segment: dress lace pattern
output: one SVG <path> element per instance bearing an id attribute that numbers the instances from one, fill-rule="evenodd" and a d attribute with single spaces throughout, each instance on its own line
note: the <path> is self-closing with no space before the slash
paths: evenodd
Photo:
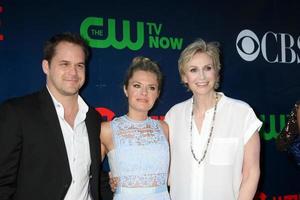
<path id="1" fill-rule="evenodd" d="M 113 134 L 114 148 L 108 155 L 110 166 L 113 176 L 119 178 L 119 182 L 116 194 L 114 199 L 135 199 L 146 199 L 169 200 L 169 196 L 166 189 L 168 171 L 169 167 L 169 148 L 167 140 L 163 132 L 159 121 L 148 118 L 143 121 L 133 121 L 125 115 L 114 119 L 111 123 Z"/>

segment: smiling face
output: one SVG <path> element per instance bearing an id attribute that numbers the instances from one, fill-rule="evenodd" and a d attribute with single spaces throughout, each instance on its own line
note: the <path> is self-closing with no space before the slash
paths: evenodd
<path id="1" fill-rule="evenodd" d="M 218 78 L 218 74 L 213 64 L 213 61 L 210 56 L 205 53 L 197 52 L 186 65 L 184 74 L 182 76 L 182 81 L 187 84 L 190 90 L 196 95 L 206 95 L 210 94 L 214 92 L 214 87 Z"/>
<path id="2" fill-rule="evenodd" d="M 60 42 L 55 49 L 55 53 L 51 60 L 52 61 L 43 60 L 43 70 L 47 77 L 47 85 L 52 94 L 57 98 L 65 96 L 71 96 L 78 95 L 79 90 L 85 82 L 85 55 L 83 49 L 78 45 L 68 42 Z"/>
<path id="3" fill-rule="evenodd" d="M 153 73 L 148 71 L 138 70 L 133 73 L 133 75 L 129 80 L 127 87 L 124 86 L 124 92 L 128 99 L 129 109 L 129 115 L 136 113 L 147 115 L 149 110 L 152 108 L 155 102 L 159 95 L 158 82 L 156 74 Z"/>

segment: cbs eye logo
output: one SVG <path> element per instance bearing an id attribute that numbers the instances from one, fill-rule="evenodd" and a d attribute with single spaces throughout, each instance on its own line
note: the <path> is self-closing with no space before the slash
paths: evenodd
<path id="1" fill-rule="evenodd" d="M 236 47 L 237 51 L 241 58 L 247 61 L 251 61 L 255 60 L 260 53 L 261 53 L 263 59 L 269 63 L 284 63 L 288 64 L 295 63 L 300 63 L 300 36 L 296 37 L 288 33 L 277 33 L 270 31 L 265 32 L 260 40 L 255 33 L 251 30 L 245 29 L 240 32 L 237 37 L 236 42 Z"/>
<path id="2" fill-rule="evenodd" d="M 259 54 L 260 50 L 260 42 L 258 38 L 255 33 L 250 30 L 246 29 L 246 30 L 241 31 L 238 36 L 236 42 L 236 47 L 239 54 L 244 60 L 248 61 L 252 61 L 256 59 Z"/>

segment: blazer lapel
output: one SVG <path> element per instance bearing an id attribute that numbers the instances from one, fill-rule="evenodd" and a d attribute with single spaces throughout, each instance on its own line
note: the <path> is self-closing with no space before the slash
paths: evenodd
<path id="1" fill-rule="evenodd" d="M 58 117 L 51 97 L 46 87 L 40 92 L 39 97 L 39 99 L 41 107 L 41 111 L 44 118 L 48 127 L 45 127 L 45 133 L 51 134 L 51 137 L 53 137 L 56 144 L 57 145 L 53 147 L 54 151 L 56 148 L 59 154 L 60 158 L 58 158 L 58 161 L 63 163 L 63 165 L 67 167 L 63 168 L 66 170 L 66 175 L 69 175 L 71 178 L 71 173 L 69 164 L 68 159 L 67 153 L 63 136 Z"/>
<path id="2" fill-rule="evenodd" d="M 90 110 L 87 112 L 86 121 L 86 125 L 88 133 L 89 142 L 90 146 L 90 153 L 91 157 L 92 165 L 98 163 L 96 160 L 99 159 L 97 160 L 101 159 L 99 157 L 98 159 L 100 151 L 99 153 L 98 151 L 99 147 L 99 134 L 101 134 L 96 132 L 100 131 L 96 128 L 98 127 L 96 123 L 98 123 L 96 119 L 93 119 L 93 117 L 90 112 L 91 112 Z M 92 108 L 88 108 L 90 109 Z"/>

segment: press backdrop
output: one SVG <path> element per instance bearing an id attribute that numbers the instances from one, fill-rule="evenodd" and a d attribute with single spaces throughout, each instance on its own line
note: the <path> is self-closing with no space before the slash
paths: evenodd
<path id="1" fill-rule="evenodd" d="M 180 83 L 177 67 L 177 60 L 182 49 L 188 44 L 200 37 L 207 41 L 219 41 L 221 45 L 222 57 L 221 86 L 220 90 L 228 96 L 243 100 L 250 104 L 264 123 L 261 133 L 262 148 L 261 157 L 261 180 L 256 199 L 300 199 L 300 172 L 287 157 L 285 153 L 281 153 L 276 150 L 274 140 L 285 124 L 286 117 L 293 105 L 299 97 L 300 91 L 300 37 L 299 14 L 300 4 L 296 1 L 265 0 L 241 1 L 156 1 L 107 1 L 87 0 L 83 1 L 31 0 L 18 1 L 14 0 L 1 0 L 0 5 L 0 102 L 12 97 L 24 95 L 40 89 L 44 84 L 45 78 L 41 68 L 43 42 L 54 34 L 67 31 L 79 33 L 88 40 L 92 50 L 92 58 L 88 68 L 88 80 L 81 94 L 88 104 L 98 109 L 106 119 L 110 120 L 114 116 L 124 114 L 127 110 L 125 98 L 122 91 L 122 85 L 124 73 L 133 57 L 140 55 L 146 56 L 155 60 L 160 64 L 165 77 L 165 82 L 162 94 L 156 106 L 152 111 L 151 115 L 162 119 L 171 106 L 192 96 Z M 103 170 L 109 170 L 106 163 Z"/>

